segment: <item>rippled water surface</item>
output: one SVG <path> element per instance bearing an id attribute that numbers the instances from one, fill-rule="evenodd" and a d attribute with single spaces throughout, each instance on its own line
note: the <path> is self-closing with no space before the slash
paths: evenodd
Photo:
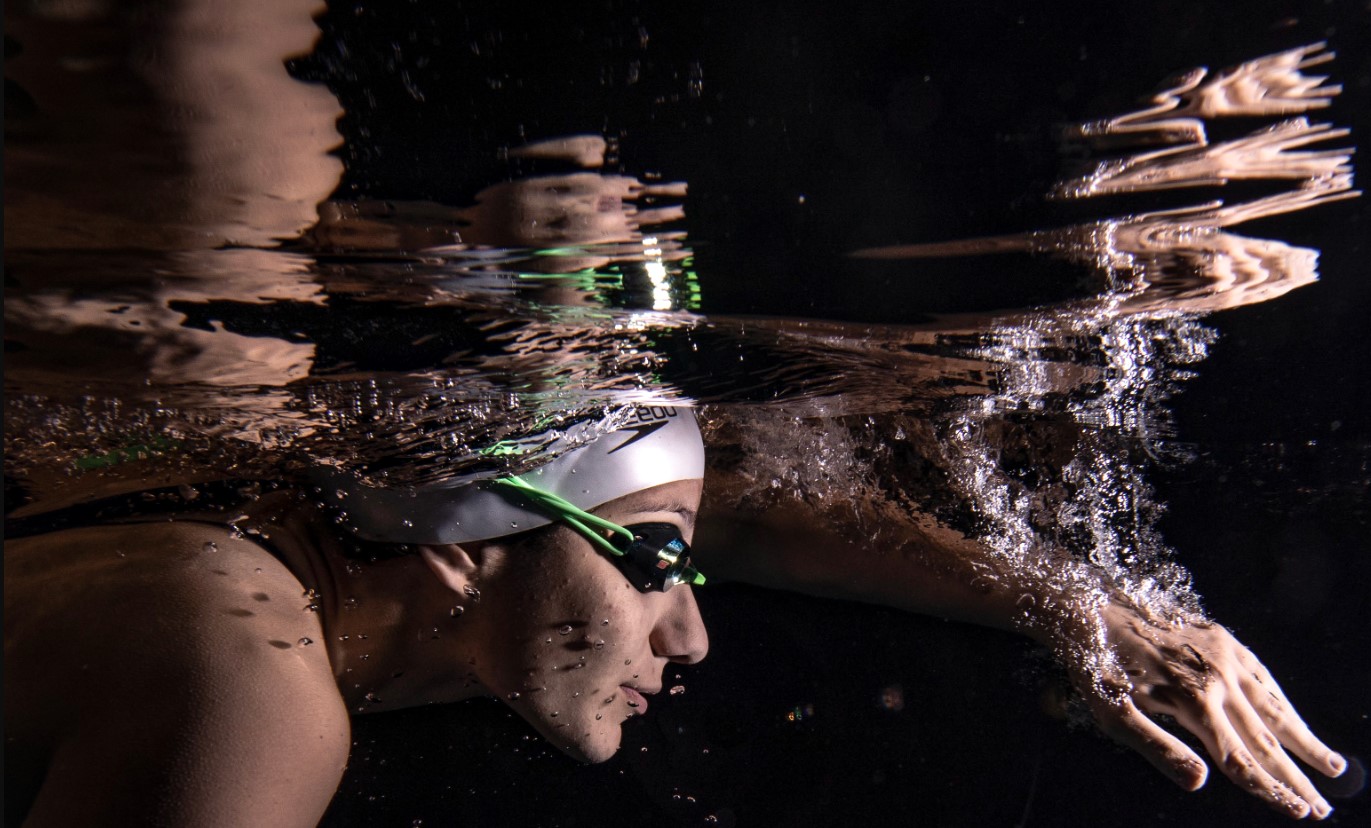
<path id="1" fill-rule="evenodd" d="M 1215 4 L 1079 10 L 1062 18 L 1028 5 L 955 12 L 917 5 L 678 8 L 611 3 L 537 14 L 491 4 L 332 5 L 314 19 L 299 5 L 106 4 L 99 1 L 6 8 L 5 464 L 7 516 L 32 523 L 48 510 L 155 489 L 192 494 L 206 480 L 278 481 L 325 463 L 392 487 L 519 469 L 487 448 L 590 413 L 610 428 L 636 404 L 700 405 L 712 451 L 750 483 L 741 500 L 798 497 L 825 509 L 860 496 L 939 519 L 1045 583 L 1072 585 L 1089 568 L 1159 613 L 1202 608 L 1242 632 L 1334 745 L 1367 755 L 1365 588 L 1371 473 L 1366 208 L 1353 179 L 1371 96 L 1371 24 L 1357 3 L 1261 4 L 1243 13 Z M 422 785 L 384 769 L 395 738 L 364 724 L 333 823 L 486 817 L 524 792 L 527 824 L 754 824 L 922 824 L 899 816 L 926 811 L 932 824 L 1211 824 L 1254 815 L 1235 791 L 1186 800 L 1086 733 L 1058 727 L 1052 670 L 990 633 L 957 632 L 890 612 L 726 587 L 701 601 L 720 618 L 713 660 L 609 768 L 563 768 L 494 711 L 463 713 L 496 747 L 475 757 L 437 736 L 394 762 Z M 1138 813 L 1122 815 L 1077 764 L 1087 750 L 1101 762 L 1099 788 L 1136 784 Z M 408 712 L 389 724 L 410 734 L 432 725 Z M 1365 817 L 1365 798 L 1350 791 L 1338 814 Z M 882 526 L 855 521 L 868 543 L 882 543 Z M 1076 564 L 1035 564 L 1046 547 Z M 537 803 L 544 784 L 567 804 Z"/>

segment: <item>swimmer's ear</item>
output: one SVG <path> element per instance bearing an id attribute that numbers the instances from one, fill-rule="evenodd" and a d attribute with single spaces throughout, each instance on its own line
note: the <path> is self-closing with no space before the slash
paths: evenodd
<path id="1" fill-rule="evenodd" d="M 465 587 L 474 584 L 489 563 L 491 544 L 476 542 L 462 544 L 418 545 L 419 554 L 436 577 L 446 586 L 459 594 L 463 594 Z"/>

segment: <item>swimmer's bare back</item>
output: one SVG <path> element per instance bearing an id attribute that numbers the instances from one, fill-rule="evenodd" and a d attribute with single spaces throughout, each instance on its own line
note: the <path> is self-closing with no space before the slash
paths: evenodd
<path id="1" fill-rule="evenodd" d="M 349 720 L 331 669 L 318 614 L 310 611 L 299 580 L 267 550 L 219 525 L 181 522 L 88 527 L 6 542 L 4 587 L 6 783 L 5 825 L 46 826 L 304 826 L 316 824 L 339 783 L 349 749 Z"/>

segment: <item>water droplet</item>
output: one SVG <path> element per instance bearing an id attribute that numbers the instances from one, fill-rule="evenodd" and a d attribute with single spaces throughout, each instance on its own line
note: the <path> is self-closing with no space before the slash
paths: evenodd
<path id="1" fill-rule="evenodd" d="M 367 702 L 374 704 L 380 703 L 380 700 L 376 693 L 372 692 L 368 692 L 364 697 Z"/>
<path id="2" fill-rule="evenodd" d="M 408 519 L 402 519 L 401 523 L 404 528 L 413 528 L 413 522 Z"/>
<path id="3" fill-rule="evenodd" d="M 511 700 L 518 700 L 521 696 L 520 692 L 515 691 L 507 694 L 507 699 Z"/>
<path id="4" fill-rule="evenodd" d="M 677 685 L 670 688 L 669 693 L 671 695 L 682 695 L 685 691 L 685 687 L 681 685 Z"/>
<path id="5" fill-rule="evenodd" d="M 354 596 L 348 596 L 344 602 L 344 610 L 355 610 L 358 605 L 358 599 Z"/>
<path id="6" fill-rule="evenodd" d="M 463 588 L 465 594 L 472 598 L 473 602 L 478 603 L 480 602 L 481 596 L 479 589 L 467 583 Z"/>
<path id="7" fill-rule="evenodd" d="M 601 621 L 602 626 L 608 626 L 610 623 L 609 619 L 605 619 Z"/>
<path id="8" fill-rule="evenodd" d="M 631 660 L 632 659 L 626 659 L 624 662 L 625 665 L 629 665 L 632 663 Z"/>
<path id="9" fill-rule="evenodd" d="M 580 669 L 586 666 L 585 662 L 581 661 L 573 665 L 571 669 Z"/>
<path id="10" fill-rule="evenodd" d="M 571 624 L 566 624 L 560 627 L 559 627 L 557 631 L 559 635 L 563 636 L 567 636 L 574 630 Z"/>
<path id="11" fill-rule="evenodd" d="M 202 547 L 202 551 L 206 553 L 211 553 L 216 552 L 218 548 L 215 542 L 210 541 L 205 543 Z"/>
<path id="12" fill-rule="evenodd" d="M 600 720 L 603 718 L 602 714 L 601 714 L 596 713 L 595 718 L 596 720 Z"/>
<path id="13" fill-rule="evenodd" d="M 298 640 L 298 646 L 308 646 L 314 643 L 312 639 L 307 637 L 303 637 Z"/>
<path id="14" fill-rule="evenodd" d="M 462 616 L 465 611 L 464 607 L 460 605 L 456 605 L 451 608 L 450 612 L 450 616 L 456 618 Z"/>
<path id="15" fill-rule="evenodd" d="M 554 711 L 550 713 L 551 718 L 556 718 L 559 716 L 559 712 L 555 711 Z"/>
<path id="16" fill-rule="evenodd" d="M 904 709 L 905 703 L 903 689 L 901 685 L 897 684 L 893 684 L 882 689 L 879 701 L 881 707 L 886 710 L 893 712 L 898 712 Z"/>
<path id="17" fill-rule="evenodd" d="M 605 641 L 602 639 L 598 639 L 594 645 L 595 649 L 602 649 L 605 645 Z"/>

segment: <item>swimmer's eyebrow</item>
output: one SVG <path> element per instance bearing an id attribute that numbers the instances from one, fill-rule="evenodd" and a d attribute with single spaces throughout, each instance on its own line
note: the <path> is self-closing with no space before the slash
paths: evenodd
<path id="1" fill-rule="evenodd" d="M 680 515 L 689 528 L 693 528 L 696 522 L 697 514 L 695 510 L 689 508 L 677 501 L 649 501 L 639 504 L 634 504 L 633 511 L 638 512 L 666 512 Z"/>

